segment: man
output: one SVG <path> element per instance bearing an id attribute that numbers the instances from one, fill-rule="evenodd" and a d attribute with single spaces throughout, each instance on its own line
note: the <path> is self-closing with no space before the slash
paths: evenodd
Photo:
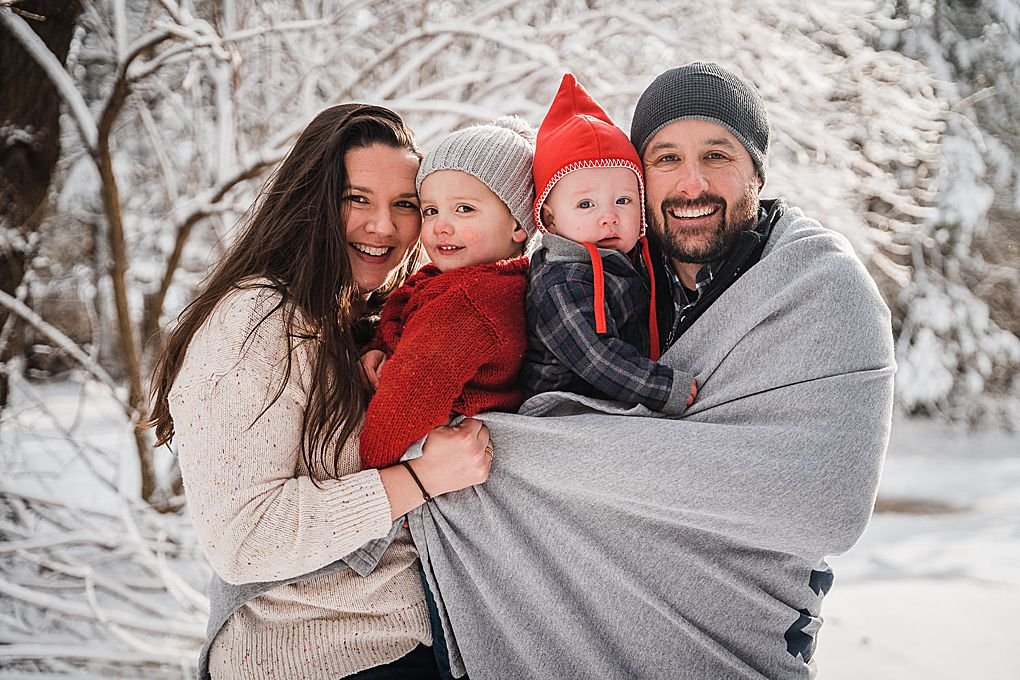
<path id="1" fill-rule="evenodd" d="M 822 599 L 834 580 L 824 558 L 845 551 L 857 540 L 870 518 L 890 425 L 894 363 L 888 308 L 846 240 L 782 202 L 758 200 L 767 172 L 768 126 L 763 101 L 751 85 L 716 65 L 695 63 L 668 71 L 653 82 L 637 104 L 631 136 L 645 166 L 650 220 L 659 254 L 655 274 L 665 364 L 695 376 L 700 388 L 695 402 L 681 418 L 561 391 L 536 395 L 516 414 L 483 414 L 495 445 L 495 461 L 487 484 L 434 500 L 409 520 L 444 623 L 456 675 L 466 670 L 472 678 L 661 678 L 665 679 L 812 678 Z"/>
<path id="2" fill-rule="evenodd" d="M 755 89 L 735 75 L 714 64 L 694 63 L 662 73 L 645 91 L 636 106 L 630 138 L 641 155 L 645 169 L 650 229 L 665 266 L 656 272 L 660 290 L 670 290 L 670 296 L 659 296 L 659 314 L 664 346 L 672 344 L 731 283 L 759 259 L 772 225 L 785 212 L 781 201 L 758 202 L 758 194 L 765 182 L 769 139 L 768 121 L 764 103 Z"/>

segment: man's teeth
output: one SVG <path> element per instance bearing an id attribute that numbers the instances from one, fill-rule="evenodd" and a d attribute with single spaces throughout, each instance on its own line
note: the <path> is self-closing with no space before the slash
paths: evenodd
<path id="1" fill-rule="evenodd" d="M 351 244 L 354 249 L 372 256 L 381 256 L 386 254 L 391 249 L 387 247 L 375 247 L 358 243 Z"/>
<path id="2" fill-rule="evenodd" d="M 715 206 L 703 206 L 705 207 L 700 207 L 684 209 L 673 209 L 669 211 L 672 217 L 685 219 L 703 217 L 711 214 L 716 211 L 717 207 Z"/>

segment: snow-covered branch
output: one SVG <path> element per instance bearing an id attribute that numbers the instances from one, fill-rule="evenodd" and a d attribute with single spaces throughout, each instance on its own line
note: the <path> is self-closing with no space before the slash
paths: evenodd
<path id="1" fill-rule="evenodd" d="M 28 25 L 23 19 L 7 7 L 0 7 L 0 20 L 45 72 L 57 89 L 61 97 L 66 103 L 87 149 L 93 153 L 96 147 L 98 136 L 97 125 L 85 101 L 71 77 L 57 58 L 46 46 L 42 40 Z"/>
<path id="2" fill-rule="evenodd" d="M 101 383 L 109 388 L 111 392 L 120 402 L 126 413 L 133 413 L 133 409 L 118 396 L 119 384 L 102 367 L 80 348 L 77 344 L 58 329 L 49 323 L 21 301 L 0 289 L 0 304 L 29 324 L 58 347 Z"/>
<path id="3" fill-rule="evenodd" d="M 133 677 L 162 678 L 191 676 L 198 647 L 204 636 L 208 602 L 195 586 L 209 572 L 198 561 L 198 549 L 180 516 L 160 515 L 145 507 L 128 504 L 119 497 L 108 498 L 120 507 L 119 513 L 78 507 L 58 498 L 45 498 L 0 480 L 0 518 L 0 551 L 0 626 L 6 629 L 0 648 L 0 668 L 15 663 L 38 662 L 38 667 L 79 677 Z"/>
<path id="4" fill-rule="evenodd" d="M 191 235 L 193 227 L 202 219 L 217 212 L 219 203 L 230 190 L 238 184 L 256 176 L 268 167 L 277 163 L 286 155 L 287 148 L 271 145 L 259 153 L 250 155 L 240 167 L 235 168 L 217 184 L 211 187 L 195 200 L 189 210 L 179 217 L 175 222 L 173 247 L 167 258 L 160 281 L 160 286 L 152 299 L 143 324 L 143 336 L 148 337 L 155 333 L 163 310 L 164 302 L 178 268 L 186 245 Z"/>
<path id="5" fill-rule="evenodd" d="M 319 29 L 330 25 L 333 21 L 329 19 L 316 19 L 312 20 L 292 21 L 276 23 L 268 26 L 255 27 L 232 32 L 225 35 L 221 39 L 223 43 L 240 42 L 273 33 L 292 32 L 303 32 L 312 29 Z"/>

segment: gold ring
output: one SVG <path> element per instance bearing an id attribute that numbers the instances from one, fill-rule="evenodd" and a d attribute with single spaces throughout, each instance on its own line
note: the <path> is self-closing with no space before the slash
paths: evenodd
<path id="1" fill-rule="evenodd" d="M 491 462 L 494 457 L 494 447 L 491 441 L 485 446 L 485 452 L 489 457 Z"/>

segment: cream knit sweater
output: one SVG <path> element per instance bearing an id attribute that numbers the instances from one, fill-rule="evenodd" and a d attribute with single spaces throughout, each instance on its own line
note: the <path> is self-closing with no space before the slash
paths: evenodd
<path id="1" fill-rule="evenodd" d="M 170 394 L 176 444 L 192 521 L 210 565 L 229 583 L 272 581 L 309 573 L 335 561 L 371 540 L 385 536 L 392 526 L 389 502 L 377 470 L 361 470 L 356 439 L 344 443 L 338 480 L 316 473 L 320 488 L 313 485 L 298 446 L 309 378 L 310 352 L 297 338 L 292 371 L 279 399 L 256 420 L 280 388 L 286 369 L 285 313 L 277 293 L 266 289 L 239 289 L 225 297 L 193 339 Z M 350 569 L 280 587 L 250 601 L 229 619 L 209 652 L 212 677 L 331 680 L 400 658 L 420 643 L 431 644 L 431 633 L 413 545 L 404 529 L 373 573 L 361 578 Z"/>

